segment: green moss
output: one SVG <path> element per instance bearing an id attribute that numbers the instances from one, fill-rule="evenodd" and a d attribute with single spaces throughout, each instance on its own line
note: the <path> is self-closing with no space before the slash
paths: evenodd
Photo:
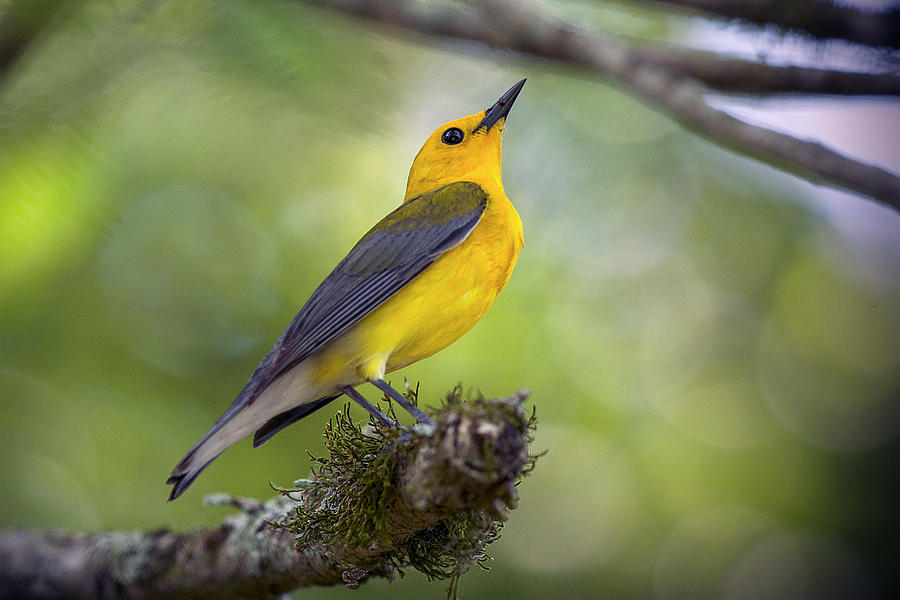
<path id="1" fill-rule="evenodd" d="M 365 433 L 353 421 L 349 414 L 349 405 L 324 427 L 325 446 L 329 453 L 327 458 L 311 457 L 320 467 L 312 469 L 314 477 L 305 490 L 304 500 L 297 509 L 298 519 L 305 527 L 296 531 L 298 544 L 318 543 L 327 548 L 341 548 L 348 542 L 367 547 L 376 542 L 389 543 L 385 513 L 377 508 L 387 503 L 398 492 L 392 476 L 397 470 L 397 454 L 386 451 L 400 431 L 374 429 Z"/>
<path id="2" fill-rule="evenodd" d="M 516 503 L 516 483 L 533 468 L 537 456 L 527 453 L 536 421 L 533 413 L 527 417 L 522 408 L 523 395 L 489 400 L 479 395 L 463 402 L 459 386 L 446 396 L 440 408 L 430 411 L 436 425 L 402 429 L 386 427 L 373 420 L 362 426 L 352 421 L 347 406 L 324 428 L 327 457 L 314 457 L 313 478 L 304 484 L 295 516 L 282 524 L 295 535 L 298 549 L 318 546 L 345 568 L 351 588 L 370 575 L 395 576 L 410 566 L 432 579 L 451 579 L 449 596 L 455 596 L 459 578 L 475 563 L 487 569 L 485 547 L 499 538 L 505 518 Z M 417 404 L 417 390 L 406 392 L 409 400 Z M 391 405 L 388 415 L 396 419 Z"/>

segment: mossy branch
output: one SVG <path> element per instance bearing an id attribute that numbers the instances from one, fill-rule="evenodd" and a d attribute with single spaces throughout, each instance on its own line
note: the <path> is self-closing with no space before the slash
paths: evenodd
<path id="1" fill-rule="evenodd" d="M 11 531 L 0 532 L 0 597 L 35 598 L 87 597 L 110 598 L 232 598 L 276 596 L 298 587 L 342 584 L 355 588 L 372 576 L 393 577 L 409 566 L 437 579 L 450 578 L 452 595 L 459 577 L 473 565 L 486 561 L 485 546 L 498 538 L 503 519 L 516 503 L 516 483 L 533 467 L 536 457 L 528 452 L 535 419 L 523 410 L 524 392 L 502 399 L 461 401 L 457 389 L 434 414 L 434 427 L 417 425 L 405 432 L 371 423 L 359 428 L 343 410 L 325 427 L 327 457 L 317 458 L 313 476 L 265 503 L 222 495 L 208 498 L 208 503 L 236 505 L 241 511 L 217 527 L 185 533 L 168 531 L 83 533 Z"/>

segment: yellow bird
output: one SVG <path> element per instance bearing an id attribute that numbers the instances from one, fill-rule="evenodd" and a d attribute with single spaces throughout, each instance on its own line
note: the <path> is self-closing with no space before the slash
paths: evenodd
<path id="1" fill-rule="evenodd" d="M 507 115 L 525 83 L 524 79 L 507 91 L 490 109 L 442 125 L 429 136 L 411 166 L 404 203 L 381 220 L 353 248 L 317 288 L 260 363 L 234 402 L 175 467 L 167 483 L 173 485 L 169 500 L 179 497 L 206 467 L 227 448 L 254 432 L 253 447 L 263 444 L 276 433 L 342 395 L 352 398 L 378 419 L 391 423 L 353 387 L 368 381 L 394 399 L 423 423 L 431 420 L 384 381 L 384 375 L 432 355 L 458 339 L 482 317 L 508 281 L 524 242 L 521 220 L 504 192 L 501 177 L 501 136 Z"/>

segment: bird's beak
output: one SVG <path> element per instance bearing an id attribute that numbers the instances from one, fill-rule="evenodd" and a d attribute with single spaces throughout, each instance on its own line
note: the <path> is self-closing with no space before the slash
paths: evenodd
<path id="1" fill-rule="evenodd" d="M 474 128 L 473 133 L 477 132 L 482 128 L 488 131 L 501 119 L 505 119 L 513 104 L 526 82 L 526 79 L 522 79 L 508 90 L 492 107 L 486 109 L 484 119 Z"/>

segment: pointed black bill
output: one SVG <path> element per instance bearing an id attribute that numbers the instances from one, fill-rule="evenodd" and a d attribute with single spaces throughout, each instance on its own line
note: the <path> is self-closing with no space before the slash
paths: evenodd
<path id="1" fill-rule="evenodd" d="M 520 92 L 526 83 L 526 79 L 522 79 L 508 90 L 492 107 L 486 109 L 486 113 L 483 119 L 475 128 L 473 133 L 477 132 L 482 128 L 488 131 L 501 119 L 506 117 Z"/>

